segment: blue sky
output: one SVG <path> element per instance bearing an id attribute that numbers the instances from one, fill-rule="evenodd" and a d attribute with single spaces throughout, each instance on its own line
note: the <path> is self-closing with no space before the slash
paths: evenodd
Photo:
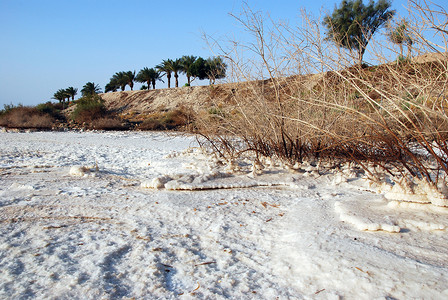
<path id="1" fill-rule="evenodd" d="M 130 0 L 126 1 L 102 0 L 0 0 L 0 110 L 6 103 L 34 105 L 48 101 L 58 89 L 72 86 L 80 90 L 86 82 L 93 81 L 103 88 L 113 74 L 118 71 L 139 70 L 145 67 L 154 67 L 164 59 L 170 58 L 174 59 L 187 55 L 201 56 L 205 58 L 213 55 L 202 38 L 203 32 L 218 38 L 241 30 L 229 13 L 238 13 L 243 5 L 241 0 L 211 0 L 171 1 Z M 254 9 L 268 12 L 272 18 L 288 20 L 292 23 L 298 18 L 300 7 L 317 14 L 323 9 L 331 12 L 340 1 L 257 0 L 246 0 L 247 4 Z M 393 8 L 404 13 L 405 0 L 393 1 Z M 164 83 L 159 82 L 157 88 L 166 88 L 166 79 Z M 181 76 L 180 84 L 185 83 L 185 79 Z M 139 89 L 141 84 L 136 84 L 135 89 Z"/>

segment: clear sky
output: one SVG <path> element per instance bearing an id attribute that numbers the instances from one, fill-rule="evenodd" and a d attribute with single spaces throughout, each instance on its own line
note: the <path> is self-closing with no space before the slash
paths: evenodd
<path id="1" fill-rule="evenodd" d="M 86 82 L 91 81 L 100 85 L 102 89 L 116 71 L 138 71 L 145 67 L 154 67 L 164 59 L 173 59 L 188 55 L 201 56 L 205 58 L 213 55 L 202 38 L 202 32 L 218 37 L 228 35 L 241 30 L 229 13 L 241 12 L 242 0 L 199 0 L 181 1 L 177 0 L 163 1 L 137 0 L 120 1 L 112 0 L 0 0 L 0 110 L 6 103 L 33 105 L 49 101 L 58 89 L 72 86 L 80 90 Z M 247 0 L 246 3 L 255 10 L 267 11 L 272 18 L 293 21 L 298 17 L 301 7 L 317 15 L 322 10 L 331 11 L 341 1 L 305 0 L 263 0 L 259 1 Z M 392 8 L 404 13 L 405 0 L 395 0 Z M 166 88 L 166 80 L 157 84 L 157 88 Z M 185 83 L 185 79 L 181 75 L 180 84 Z M 136 83 L 135 89 L 139 89 L 141 85 Z"/>

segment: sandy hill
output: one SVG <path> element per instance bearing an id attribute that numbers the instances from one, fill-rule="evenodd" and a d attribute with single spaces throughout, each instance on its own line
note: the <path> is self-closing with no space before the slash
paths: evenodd
<path id="1" fill-rule="evenodd" d="M 138 114 L 149 113 L 159 111 L 166 111 L 185 106 L 195 109 L 199 109 L 210 105 L 210 101 L 214 98 L 219 97 L 225 100 L 228 96 L 223 85 L 218 85 L 214 86 L 201 86 L 151 90 L 135 91 L 124 91 L 100 94 L 109 110 L 112 110 L 122 114 Z"/>

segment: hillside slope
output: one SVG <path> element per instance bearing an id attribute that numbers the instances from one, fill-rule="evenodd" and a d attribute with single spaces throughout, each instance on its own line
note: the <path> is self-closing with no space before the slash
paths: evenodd
<path id="1" fill-rule="evenodd" d="M 179 88 L 163 89 L 136 91 L 125 91 L 100 94 L 108 109 L 123 114 L 135 114 L 150 113 L 158 111 L 166 111 L 181 107 L 188 107 L 195 110 L 209 106 L 211 100 L 218 97 L 224 100 L 228 97 L 227 93 L 217 93 L 217 91 L 225 91 L 223 85 L 212 86 L 183 87 Z"/>

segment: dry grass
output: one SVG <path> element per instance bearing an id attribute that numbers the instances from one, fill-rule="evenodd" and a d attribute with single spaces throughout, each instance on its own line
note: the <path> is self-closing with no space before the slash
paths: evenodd
<path id="1" fill-rule="evenodd" d="M 43 113 L 34 107 L 26 107 L 20 106 L 11 109 L 0 117 L 0 125 L 7 128 L 30 129 L 51 129 L 56 121 L 54 117 L 49 114 Z"/>

